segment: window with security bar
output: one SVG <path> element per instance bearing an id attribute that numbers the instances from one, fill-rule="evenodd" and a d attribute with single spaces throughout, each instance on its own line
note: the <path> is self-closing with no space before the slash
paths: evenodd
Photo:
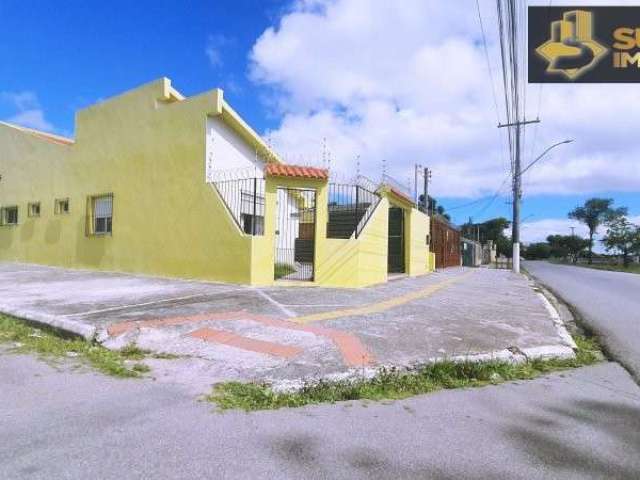
<path id="1" fill-rule="evenodd" d="M 18 225 L 18 206 L 11 206 L 9 207 L 3 207 L 0 211 L 0 225 Z"/>
<path id="2" fill-rule="evenodd" d="M 89 216 L 88 220 L 89 234 L 94 235 L 112 235 L 113 204 L 113 194 L 106 194 L 97 196 L 90 197 L 88 204 L 89 208 Z"/>
<path id="3" fill-rule="evenodd" d="M 70 209 L 69 206 L 69 199 L 67 198 L 60 198 L 62 199 L 57 199 L 55 200 L 54 209 L 54 214 L 59 215 L 69 214 Z"/>
<path id="4" fill-rule="evenodd" d="M 40 215 L 41 208 L 40 207 L 40 202 L 33 202 L 28 204 L 28 216 L 31 217 L 39 217 Z"/>

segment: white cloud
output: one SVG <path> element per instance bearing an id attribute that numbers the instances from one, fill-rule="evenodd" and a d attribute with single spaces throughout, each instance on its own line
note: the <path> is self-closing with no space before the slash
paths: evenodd
<path id="1" fill-rule="evenodd" d="M 222 67 L 224 62 L 223 61 L 224 49 L 234 42 L 228 37 L 221 34 L 217 34 L 215 35 L 210 35 L 207 40 L 207 44 L 205 49 L 205 53 L 211 66 L 217 68 Z"/>
<path id="2" fill-rule="evenodd" d="M 6 119 L 7 122 L 12 123 L 26 127 L 44 131 L 52 132 L 56 129 L 50 122 L 45 119 L 45 114 L 41 107 L 36 94 L 30 91 L 25 91 L 21 92 L 0 92 L 0 101 L 12 107 L 15 113 Z"/>
<path id="3" fill-rule="evenodd" d="M 391 2 L 380 0 L 299 1 L 256 41 L 251 54 L 251 78 L 270 88 L 272 105 L 283 116 L 280 126 L 267 134 L 284 157 L 318 163 L 324 136 L 338 169 L 354 171 L 354 158 L 360 154 L 361 170 L 373 177 L 380 176 L 382 160 L 386 158 L 389 172 L 404 183 L 416 161 L 433 169 L 433 192 L 440 196 L 475 196 L 493 193 L 502 182 L 509 167 L 499 133 L 474 2 L 414 0 Z M 525 163 L 548 145 L 567 138 L 575 139 L 574 144 L 561 146 L 526 175 L 526 193 L 565 193 L 625 190 L 640 190 L 640 148 L 633 140 L 640 117 L 640 110 L 630 107 L 640 102 L 640 92 L 635 85 L 531 85 L 528 90 L 527 109 L 530 117 L 537 114 L 538 93 L 542 91 L 541 120 L 533 150 L 534 128 L 528 128 L 525 149 Z M 495 79 L 499 79 L 494 4 L 481 2 Z"/>
<path id="4" fill-rule="evenodd" d="M 37 109 L 30 110 L 26 110 L 18 113 L 7 120 L 10 123 L 12 123 L 26 127 L 49 132 L 53 132 L 55 129 L 53 125 L 44 118 L 44 111 Z"/>

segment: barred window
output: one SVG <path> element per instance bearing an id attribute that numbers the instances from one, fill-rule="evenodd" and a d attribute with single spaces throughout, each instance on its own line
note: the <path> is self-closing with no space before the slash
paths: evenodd
<path id="1" fill-rule="evenodd" d="M 28 204 L 28 216 L 31 217 L 39 217 L 41 208 L 40 207 L 40 202 L 33 202 Z"/>
<path id="2" fill-rule="evenodd" d="M 0 220 L 2 225 L 18 225 L 18 206 L 11 206 L 9 207 L 3 207 L 0 211 Z"/>
<path id="3" fill-rule="evenodd" d="M 107 235 L 112 233 L 113 201 L 113 194 L 107 194 L 105 195 L 93 196 L 88 203 L 89 209 L 89 219 L 90 233 L 94 235 Z"/>
<path id="4" fill-rule="evenodd" d="M 68 198 L 64 198 L 62 199 L 56 199 L 55 201 L 54 212 L 56 215 L 63 214 L 68 214 L 70 210 L 69 207 L 69 200 Z"/>

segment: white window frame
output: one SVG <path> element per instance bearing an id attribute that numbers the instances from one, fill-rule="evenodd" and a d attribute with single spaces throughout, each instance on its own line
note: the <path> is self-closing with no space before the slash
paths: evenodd
<path id="1" fill-rule="evenodd" d="M 113 194 L 103 194 L 101 195 L 96 195 L 91 197 L 90 205 L 91 211 L 91 234 L 97 236 L 107 236 L 112 235 L 113 227 Z"/>

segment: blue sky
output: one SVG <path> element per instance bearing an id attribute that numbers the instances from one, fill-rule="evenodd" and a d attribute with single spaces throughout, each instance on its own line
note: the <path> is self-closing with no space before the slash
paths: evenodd
<path id="1" fill-rule="evenodd" d="M 260 92 L 247 78 L 247 56 L 255 40 L 274 20 L 283 7 L 282 2 L 238 0 L 228 2 L 208 1 L 179 2 L 158 0 L 108 1 L 69 0 L 64 2 L 33 0 L 3 0 L 0 4 L 0 16 L 3 26 L 0 32 L 0 90 L 14 92 L 28 91 L 35 92 L 48 121 L 60 132 L 73 133 L 74 110 L 160 77 L 167 75 L 184 95 L 191 95 L 222 85 L 229 100 L 257 130 L 263 130 L 277 121 L 258 100 Z M 219 63 L 213 66 L 206 54 L 207 47 L 221 50 Z M 0 119 L 13 114 L 11 105 L 6 102 L 0 106 Z"/>
<path id="2" fill-rule="evenodd" d="M 377 180 L 385 160 L 387 172 L 407 184 L 415 161 L 433 168 L 432 191 L 458 222 L 511 215 L 507 187 L 494 199 L 509 166 L 504 156 L 504 139 L 495 127 L 502 113 L 493 109 L 489 69 L 484 60 L 474 1 L 407 0 L 393 5 L 382 0 L 216 1 L 86 1 L 3 0 L 0 4 L 0 119 L 73 136 L 73 111 L 165 75 L 172 79 L 174 87 L 187 96 L 221 86 L 232 106 L 290 162 L 319 163 L 324 137 L 335 169 L 347 176 L 356 172 L 356 158 L 360 158 L 360 171 Z M 559 148 L 531 171 L 525 183 L 523 217 L 529 225 L 524 234 L 534 241 L 555 228 L 561 234 L 572 224 L 565 218 L 568 211 L 591 196 L 613 197 L 618 205 L 629 205 L 632 216 L 640 216 L 640 173 L 637 160 L 640 149 L 619 140 L 635 136 L 640 114 L 625 108 L 640 99 L 637 86 L 530 86 L 528 116 L 540 116 L 544 122 L 528 132 L 524 162 L 558 139 L 573 138 L 575 143 Z M 494 1 L 480 0 L 494 76 L 500 72 L 496 44 Z"/>

